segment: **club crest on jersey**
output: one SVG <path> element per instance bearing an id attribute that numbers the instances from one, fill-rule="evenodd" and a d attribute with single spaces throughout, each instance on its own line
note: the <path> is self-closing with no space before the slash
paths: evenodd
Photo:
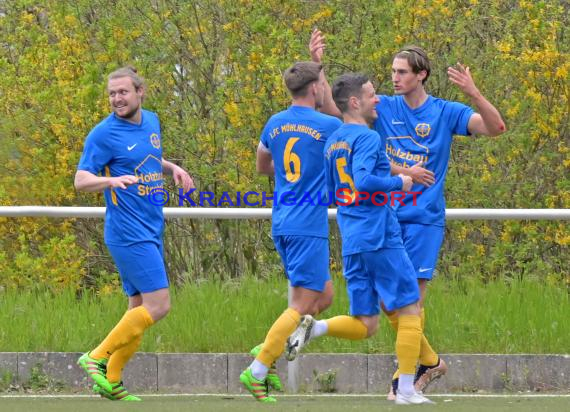
<path id="1" fill-rule="evenodd" d="M 416 125 L 415 130 L 415 131 L 418 136 L 423 138 L 428 137 L 431 130 L 431 128 L 430 124 L 426 123 L 420 123 Z"/>
<path id="2" fill-rule="evenodd" d="M 159 136 L 155 133 L 153 133 L 152 135 L 151 133 L 150 139 L 152 146 L 159 150 L 160 147 L 160 140 Z"/>

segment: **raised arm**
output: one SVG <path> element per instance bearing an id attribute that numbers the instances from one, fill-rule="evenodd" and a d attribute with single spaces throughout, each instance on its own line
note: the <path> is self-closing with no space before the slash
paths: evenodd
<path id="1" fill-rule="evenodd" d="M 316 29 L 312 32 L 309 45 L 309 49 L 312 61 L 322 64 L 322 59 L 326 45 L 324 37 L 320 30 Z M 324 113 L 340 118 L 342 118 L 341 112 L 336 105 L 332 97 L 332 91 L 325 75 L 325 85 L 323 106 L 318 110 Z"/>
<path id="2" fill-rule="evenodd" d="M 475 85 L 469 68 L 458 63 L 455 67 L 448 67 L 448 77 L 450 81 L 458 86 L 464 94 L 470 97 L 472 103 L 475 107 L 477 112 L 471 118 L 468 124 L 468 130 L 470 134 L 480 134 L 490 136 L 498 136 L 506 131 L 506 127 L 502 118 L 498 111 L 480 92 Z"/>

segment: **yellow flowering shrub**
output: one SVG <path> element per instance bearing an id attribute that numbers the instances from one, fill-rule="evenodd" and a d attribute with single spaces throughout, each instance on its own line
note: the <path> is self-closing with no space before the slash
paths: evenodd
<path id="1" fill-rule="evenodd" d="M 161 117 L 166 157 L 189 169 L 200 190 L 217 193 L 271 190 L 272 181 L 255 173 L 255 153 L 261 129 L 270 115 L 287 107 L 289 100 L 280 75 L 293 61 L 309 59 L 307 47 L 312 27 L 319 27 L 327 37 L 325 61 L 329 80 L 346 70 L 371 73 L 380 93 L 391 93 L 390 71 L 393 54 L 405 44 L 417 44 L 428 50 L 433 67 L 427 91 L 439 97 L 470 103 L 447 79 L 446 67 L 459 61 L 470 66 L 479 89 L 503 113 L 509 132 L 498 138 L 456 138 L 447 183 L 448 207 L 481 208 L 570 208 L 569 23 L 567 4 L 561 1 L 440 0 L 379 2 L 245 0 L 144 2 L 94 0 L 43 1 L 13 0 L 0 14 L 0 128 L 1 146 L 0 205 L 103 205 L 102 195 L 75 193 L 73 178 L 86 135 L 109 111 L 104 88 L 107 73 L 128 63 L 136 66 L 147 81 L 146 107 Z M 18 287 L 45 284 L 57 290 L 61 285 L 98 286 L 115 271 L 102 243 L 102 222 L 93 220 L 29 219 L 0 219 L 0 284 Z M 449 222 L 440 271 L 451 276 L 545 276 L 569 279 L 567 259 L 570 236 L 565 222 Z M 267 221 L 200 221 L 178 220 L 167 223 L 166 254 L 169 272 L 175 283 L 206 276 L 229 278 L 251 273 L 263 276 L 280 268 Z M 333 262 L 340 263 L 337 233 L 333 229 Z M 172 196 L 170 207 L 178 205 L 177 196 Z"/>

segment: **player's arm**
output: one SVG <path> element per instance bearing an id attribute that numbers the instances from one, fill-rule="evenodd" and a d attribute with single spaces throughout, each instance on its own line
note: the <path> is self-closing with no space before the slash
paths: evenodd
<path id="1" fill-rule="evenodd" d="M 138 177 L 131 175 L 126 175 L 113 177 L 97 175 L 112 161 L 113 148 L 107 137 L 106 130 L 102 128 L 96 128 L 91 131 L 87 137 L 82 155 L 79 162 L 74 180 L 74 185 L 77 191 L 92 192 L 101 192 L 107 189 L 113 189 L 117 188 L 126 189 L 129 185 L 138 183 Z"/>
<path id="2" fill-rule="evenodd" d="M 458 63 L 455 67 L 448 67 L 448 76 L 450 81 L 455 84 L 470 98 L 478 113 L 473 114 L 470 119 L 468 125 L 468 130 L 470 134 L 480 134 L 490 136 L 498 136 L 506 131 L 506 126 L 499 112 L 481 93 L 476 87 L 470 72 L 470 68 Z"/>
<path id="3" fill-rule="evenodd" d="M 312 61 L 322 64 L 322 58 L 324 53 L 325 45 L 324 37 L 321 31 L 317 29 L 314 29 L 311 35 L 309 46 L 310 53 Z M 323 105 L 319 110 L 323 113 L 325 113 L 342 119 L 342 114 L 334 102 L 332 95 L 332 90 L 325 76 L 324 98 Z"/>
<path id="4" fill-rule="evenodd" d="M 370 194 L 377 192 L 386 192 L 384 193 L 395 191 L 410 191 L 412 184 L 412 178 L 408 176 L 401 174 L 397 176 L 383 177 L 376 176 L 365 170 L 361 169 L 356 171 L 355 172 L 355 186 L 359 192 L 366 192 Z"/>
<path id="5" fill-rule="evenodd" d="M 256 158 L 256 168 L 257 172 L 264 175 L 273 176 L 274 174 L 274 165 L 272 157 L 270 150 L 266 147 L 260 142 L 257 149 Z"/>
<path id="6" fill-rule="evenodd" d="M 98 176 L 86 170 L 78 170 L 75 175 L 74 184 L 76 190 L 88 192 L 101 192 L 109 188 L 118 188 L 125 189 L 130 185 L 138 183 L 138 178 L 131 175 L 127 175 L 115 177 L 108 177 Z"/>
<path id="7" fill-rule="evenodd" d="M 176 185 L 181 186 L 185 192 L 195 187 L 193 180 L 189 174 L 189 173 L 179 166 L 162 158 L 161 162 L 164 173 L 172 176 Z"/>
<path id="8" fill-rule="evenodd" d="M 387 176 L 383 177 L 377 176 L 372 173 L 376 165 L 379 153 L 378 142 L 377 136 L 371 136 L 369 135 L 358 140 L 354 147 L 354 151 L 352 168 L 352 172 L 354 179 L 354 185 L 358 191 L 371 194 L 375 192 L 389 192 L 401 190 L 407 191 L 411 188 L 412 180 L 410 177 L 401 174 L 397 176 Z"/>
<path id="9" fill-rule="evenodd" d="M 400 174 L 412 177 L 413 183 L 425 185 L 424 186 L 428 187 L 435 183 L 435 176 L 433 172 L 427 169 L 423 168 L 424 163 L 420 162 L 409 168 L 402 167 L 395 164 L 391 162 L 391 175 L 400 175 Z"/>

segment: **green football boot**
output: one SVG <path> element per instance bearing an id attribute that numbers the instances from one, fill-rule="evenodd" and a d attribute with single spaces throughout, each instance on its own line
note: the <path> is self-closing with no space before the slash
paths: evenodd
<path id="1" fill-rule="evenodd" d="M 109 383 L 106 377 L 106 365 L 108 360 L 106 359 L 97 360 L 90 357 L 88 352 L 80 357 L 77 362 L 78 365 L 83 368 L 88 375 L 98 386 L 107 391 L 110 392 L 112 391 L 111 383 Z"/>
<path id="2" fill-rule="evenodd" d="M 278 376 L 275 363 L 273 363 L 269 369 L 266 379 L 269 386 L 278 391 L 283 391 L 283 386 L 281 382 L 280 377 Z M 250 351 L 250 353 L 255 359 L 261 351 L 263 344 L 259 344 Z"/>
<path id="3" fill-rule="evenodd" d="M 268 389 L 267 380 L 259 380 L 254 377 L 251 372 L 249 367 L 240 374 L 240 380 L 244 386 L 254 397 L 258 401 L 264 403 L 275 403 L 276 399 L 268 395 Z"/>
<path id="4" fill-rule="evenodd" d="M 111 384 L 113 388 L 111 392 L 107 392 L 98 385 L 94 383 L 93 391 L 101 396 L 114 401 L 140 401 L 142 400 L 138 397 L 129 393 L 123 386 L 123 381 L 118 383 Z"/>

